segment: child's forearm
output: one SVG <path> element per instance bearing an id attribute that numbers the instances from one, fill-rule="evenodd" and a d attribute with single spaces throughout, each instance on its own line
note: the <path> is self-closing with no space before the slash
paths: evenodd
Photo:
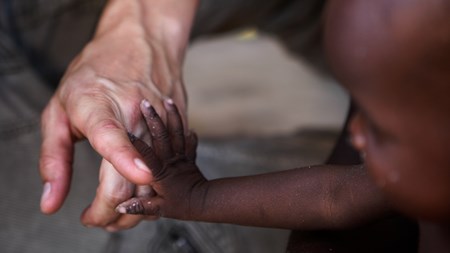
<path id="1" fill-rule="evenodd" d="M 191 203 L 192 219 L 202 221 L 228 223 L 244 225 L 297 229 L 325 229 L 342 228 L 357 225 L 380 216 L 387 212 L 388 208 L 386 203 L 379 190 L 370 179 L 362 166 L 314 166 L 279 172 L 254 176 L 220 179 L 207 182 L 197 191 L 195 201 Z"/>
<path id="2" fill-rule="evenodd" d="M 142 101 L 141 109 L 152 137 L 152 147 L 134 136 L 130 139 L 134 146 L 142 155 L 147 165 L 151 168 L 154 179 L 152 183 L 153 194 L 132 198 L 118 205 L 116 209 L 119 213 L 130 214 L 139 214 L 179 219 L 279 228 L 298 229 L 324 229 L 343 228 L 358 225 L 388 213 L 388 207 L 381 193 L 369 176 L 363 166 L 315 166 L 252 176 L 220 179 L 208 181 L 201 173 L 195 163 L 195 152 L 197 141 L 195 134 L 184 135 L 180 117 L 172 101 L 164 101 L 167 112 L 167 128 L 148 101 Z"/>

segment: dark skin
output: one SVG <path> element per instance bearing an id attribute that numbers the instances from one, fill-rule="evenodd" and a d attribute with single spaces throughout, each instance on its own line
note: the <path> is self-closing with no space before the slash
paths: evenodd
<path id="1" fill-rule="evenodd" d="M 141 214 L 186 220 L 228 223 L 244 225 L 293 229 L 342 229 L 362 224 L 377 217 L 388 215 L 388 209 L 384 199 L 372 180 L 368 176 L 363 166 L 357 165 L 347 167 L 326 165 L 300 168 L 279 172 L 251 176 L 208 180 L 204 178 L 194 161 L 196 144 L 195 134 L 191 133 L 186 136 L 179 113 L 174 104 L 169 101 L 164 102 L 167 112 L 167 128 L 148 101 L 142 101 L 141 109 L 152 137 L 152 148 L 136 137 L 131 137 L 132 143 L 143 156 L 145 161 L 152 170 L 154 195 L 134 198 L 118 206 L 117 212 L 131 214 Z"/>
<path id="2" fill-rule="evenodd" d="M 419 252 L 450 252 L 450 157 L 448 153 L 450 146 L 450 102 L 447 95 L 450 91 L 450 5 L 448 1 L 363 1 L 353 0 L 351 1 L 331 1 L 328 7 L 328 13 L 326 21 L 325 44 L 330 64 L 337 77 L 357 103 L 359 110 L 350 125 L 350 129 L 354 146 L 365 155 L 365 163 L 368 170 L 395 209 L 406 214 L 419 222 L 420 231 Z"/>
<path id="3" fill-rule="evenodd" d="M 324 238 L 311 234 L 301 234 L 301 238 L 297 238 L 298 234 L 293 235 L 294 240 L 290 242 L 290 248 L 296 248 L 296 242 L 300 242 L 301 250 L 312 250 L 319 253 L 325 247 L 327 251 L 331 248 L 344 250 L 353 249 L 355 244 L 342 244 L 341 241 L 362 233 L 359 227 L 380 219 L 389 218 L 395 215 L 389 209 L 384 197 L 361 165 L 344 166 L 332 165 L 315 166 L 253 176 L 219 179 L 209 181 L 205 179 L 195 164 L 196 134 L 186 133 L 175 105 L 168 101 L 164 102 L 167 113 L 167 127 L 147 100 L 143 101 L 140 106 L 152 137 L 152 148 L 140 139 L 130 135 L 130 139 L 137 150 L 142 154 L 154 177 L 153 191 L 150 195 L 133 198 L 119 205 L 115 210 L 123 214 L 139 214 L 154 218 L 163 217 L 188 220 L 228 223 L 243 225 L 292 229 L 307 231 L 327 230 L 336 231 L 356 229 L 355 234 L 349 233 L 339 239 L 339 246 L 324 244 Z M 320 239 L 320 246 L 315 242 Z M 305 245 L 305 240 L 310 243 Z M 376 239 L 373 243 L 380 242 Z"/>
<path id="4" fill-rule="evenodd" d="M 365 163 L 378 183 L 391 197 L 399 208 L 403 209 L 412 216 L 418 216 L 426 218 L 447 220 L 450 213 L 450 187 L 448 183 L 450 176 L 450 161 L 447 151 L 450 145 L 450 135 L 447 130 L 450 125 L 450 105 L 446 95 L 450 92 L 450 22 L 448 1 L 430 1 L 425 5 L 420 1 L 382 1 L 377 4 L 372 4 L 361 1 L 348 1 L 350 9 L 345 9 L 337 4 L 331 4 L 327 22 L 326 45 L 331 65 L 338 77 L 358 104 L 359 109 L 350 126 L 354 146 L 366 155 Z M 371 17 L 362 17 L 351 13 L 369 13 L 379 13 Z M 424 173 L 423 167 L 429 167 L 429 173 Z"/>
<path id="5" fill-rule="evenodd" d="M 193 161 L 194 139 L 178 134 L 184 131 L 179 121 L 175 107 L 166 102 L 167 118 L 172 118 L 165 127 L 150 107 L 141 108 L 154 140 L 152 149 L 138 139 L 133 139 L 133 145 L 146 157 L 146 161 L 153 170 L 154 177 L 153 181 L 154 195 L 132 199 L 118 206 L 118 212 L 154 215 L 180 219 L 233 223 L 237 224 L 307 230 L 352 228 L 389 215 L 390 204 L 397 210 L 418 221 L 420 225 L 419 252 L 450 252 L 450 157 L 447 152 L 450 148 L 450 98 L 450 6 L 448 1 L 387 1 L 337 0 L 329 2 L 325 22 L 325 46 L 331 67 L 339 80 L 355 100 L 358 108 L 350 124 L 353 145 L 364 155 L 364 165 L 350 166 L 346 169 L 336 166 L 318 166 L 247 177 L 221 179 L 208 181 L 201 174 Z"/>

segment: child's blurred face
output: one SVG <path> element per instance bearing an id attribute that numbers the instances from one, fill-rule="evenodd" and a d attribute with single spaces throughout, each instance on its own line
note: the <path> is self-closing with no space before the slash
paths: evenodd
<path id="1" fill-rule="evenodd" d="M 383 188 L 394 205 L 405 212 L 417 217 L 438 220 L 450 221 L 450 45 L 450 31 L 448 15 L 423 15 L 423 12 L 439 12 L 440 8 L 431 9 L 417 1 L 406 6 L 394 6 L 396 1 L 332 1 L 327 21 L 326 46 L 331 65 L 340 82 L 346 87 L 361 110 L 352 121 L 350 127 L 353 145 L 364 155 L 366 165 L 379 186 Z"/>
<path id="2" fill-rule="evenodd" d="M 353 119 L 350 125 L 350 129 L 354 146 L 363 154 L 367 167 L 380 187 L 387 193 L 394 205 L 412 215 L 424 218 L 450 220 L 450 131 L 447 117 L 450 118 L 450 109 L 447 105 L 446 113 L 431 111 L 434 107 L 423 105 L 418 95 L 417 99 L 407 99 L 402 96 L 390 96 L 382 92 L 378 94 L 358 89 L 353 94 L 358 101 L 361 109 Z M 352 85 L 348 85 L 349 89 L 352 90 Z M 430 101 L 426 103 L 434 103 Z"/>

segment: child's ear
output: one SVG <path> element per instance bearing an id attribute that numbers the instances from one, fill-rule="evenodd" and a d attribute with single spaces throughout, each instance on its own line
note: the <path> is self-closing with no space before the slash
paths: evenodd
<path id="1" fill-rule="evenodd" d="M 349 131 L 351 135 L 350 138 L 352 144 L 358 151 L 362 152 L 365 150 L 366 144 L 366 138 L 364 134 L 363 127 L 363 118 L 361 112 L 357 111 L 355 113 L 350 121 L 349 126 Z"/>

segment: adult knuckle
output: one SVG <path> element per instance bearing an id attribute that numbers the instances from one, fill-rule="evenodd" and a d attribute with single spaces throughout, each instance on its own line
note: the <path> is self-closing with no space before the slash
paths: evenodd
<path id="1" fill-rule="evenodd" d="M 142 218 L 136 221 L 123 222 L 119 224 L 116 225 L 117 229 L 121 230 L 125 230 L 130 229 L 138 225 Z M 125 216 L 127 216 L 126 214 Z"/>
<path id="2" fill-rule="evenodd" d="M 46 176 L 50 176 L 55 177 L 57 173 L 63 169 L 65 168 L 63 167 L 71 168 L 72 159 L 69 159 L 63 160 L 53 154 L 47 153 L 45 153 L 40 155 L 39 162 L 39 167 L 41 171 L 41 172 L 46 174 Z"/>
<path id="3" fill-rule="evenodd" d="M 103 227 L 107 226 L 110 222 L 110 220 L 105 218 L 105 216 L 103 215 L 94 215 L 90 217 L 89 216 L 89 220 L 84 222 L 85 225 L 97 227 Z"/>
<path id="4" fill-rule="evenodd" d="M 39 159 L 39 164 L 40 168 L 48 168 L 55 167 L 55 165 L 57 165 L 56 159 L 53 155 L 47 154 L 41 154 L 40 161 Z"/>
<path id="5" fill-rule="evenodd" d="M 118 204 L 128 199 L 132 194 L 132 189 L 123 184 L 121 186 L 120 184 L 115 186 L 113 190 L 108 190 L 106 191 L 98 189 L 97 194 L 97 195 L 102 197 L 103 199 L 103 203 L 108 206 L 107 207 L 111 208 L 115 208 L 117 204 Z"/>
<path id="6" fill-rule="evenodd" d="M 107 118 L 95 123 L 92 123 L 87 133 L 88 138 L 91 144 L 97 149 L 104 150 L 109 148 L 111 144 L 111 139 L 110 134 L 115 131 L 121 130 L 120 123 L 115 119 Z"/>

